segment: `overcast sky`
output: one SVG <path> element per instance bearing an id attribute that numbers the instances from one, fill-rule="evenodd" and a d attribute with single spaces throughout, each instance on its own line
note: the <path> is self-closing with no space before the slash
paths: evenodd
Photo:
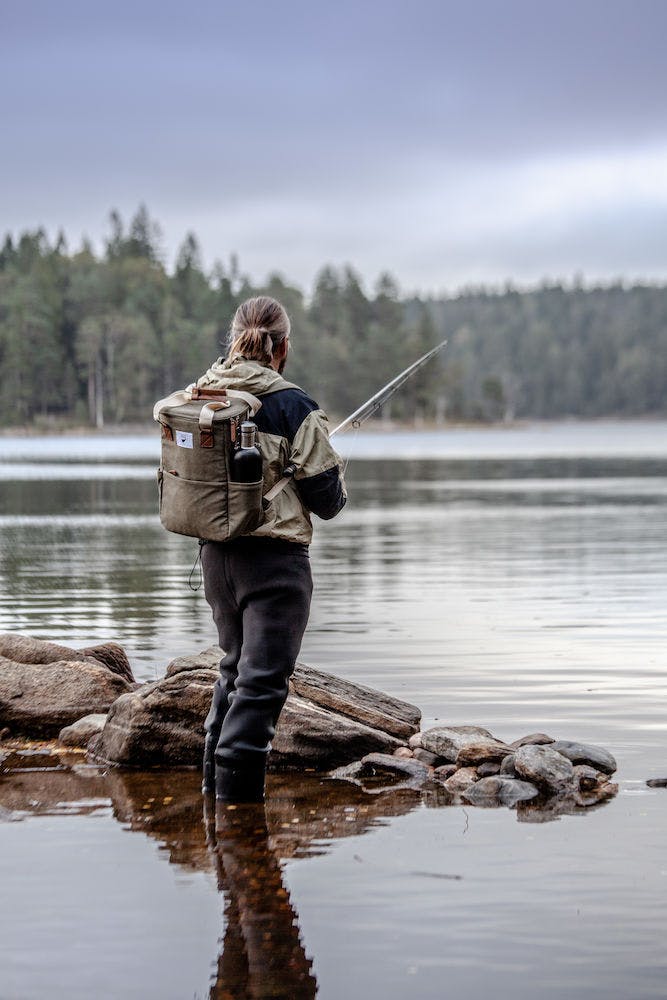
<path id="1" fill-rule="evenodd" d="M 530 0 L 355 2 L 234 2 L 3 0 L 0 6 L 1 229 L 15 232 L 44 225 L 52 235 L 62 226 L 73 247 L 86 235 L 100 247 L 114 206 L 127 219 L 142 201 L 163 227 L 165 259 L 169 264 L 188 229 L 198 235 L 207 266 L 236 252 L 243 270 L 259 281 L 274 270 L 308 290 L 316 271 L 324 262 L 353 264 L 371 288 L 380 271 L 390 269 L 405 292 L 453 290 L 467 283 L 536 282 L 547 276 L 591 280 L 642 277 L 664 281 L 667 276 L 667 4 L 662 0 Z"/>

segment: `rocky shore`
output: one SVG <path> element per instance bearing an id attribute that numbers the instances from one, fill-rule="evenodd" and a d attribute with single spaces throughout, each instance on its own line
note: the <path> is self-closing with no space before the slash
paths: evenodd
<path id="1" fill-rule="evenodd" d="M 534 732 L 507 743 L 477 725 L 441 725 L 420 731 L 421 711 L 412 704 L 299 663 L 290 682 L 290 693 L 277 729 L 270 758 L 270 769 L 318 772 L 374 795 L 405 789 L 435 794 L 441 804 L 464 803 L 480 806 L 537 806 L 542 817 L 584 810 L 612 798 L 619 788 L 611 779 L 617 762 L 606 749 Z M 136 769 L 200 766 L 203 747 L 203 728 L 222 651 L 215 645 L 199 653 L 170 661 L 160 681 L 137 683 L 123 649 L 112 642 L 80 650 L 7 632 L 0 635 L 0 771 L 12 769 L 35 753 L 66 760 L 68 752 L 93 764 Z M 35 747 L 34 740 L 51 740 Z"/>

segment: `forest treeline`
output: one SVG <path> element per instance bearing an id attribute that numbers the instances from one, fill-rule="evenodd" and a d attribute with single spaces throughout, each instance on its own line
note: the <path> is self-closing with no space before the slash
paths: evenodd
<path id="1" fill-rule="evenodd" d="M 0 416 L 4 426 L 57 421 L 103 424 L 149 420 L 153 401 L 197 378 L 224 349 L 228 325 L 238 302 L 262 291 L 281 299 L 291 316 L 293 331 L 288 378 L 304 385 L 333 416 L 344 416 L 404 366 L 447 336 L 449 347 L 392 399 L 390 417 L 417 421 L 622 416 L 665 413 L 667 396 L 667 286 L 647 285 L 589 288 L 546 284 L 529 291 L 474 289 L 446 299 L 403 298 L 392 275 L 382 274 L 369 295 L 352 267 L 320 269 L 309 297 L 275 274 L 260 288 L 239 272 L 236 261 L 205 271 L 195 235 L 186 236 L 171 273 L 161 260 L 159 228 L 142 206 L 128 225 L 113 211 L 103 253 L 96 255 L 88 244 L 70 253 L 62 236 L 51 244 L 42 230 L 6 238 L 0 254 Z"/>

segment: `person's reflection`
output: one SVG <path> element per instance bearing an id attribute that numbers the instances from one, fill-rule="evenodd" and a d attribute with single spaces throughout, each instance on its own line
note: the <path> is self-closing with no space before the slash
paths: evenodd
<path id="1" fill-rule="evenodd" d="M 313 1000 L 317 992 L 317 983 L 301 942 L 297 915 L 284 885 L 278 857 L 269 845 L 264 804 L 228 806 L 206 798 L 204 803 L 207 844 L 214 858 L 220 890 L 224 891 L 226 928 L 215 981 L 211 986 L 209 997 L 218 1000 L 252 1000 L 259 998 L 283 998 L 291 1000 Z"/>

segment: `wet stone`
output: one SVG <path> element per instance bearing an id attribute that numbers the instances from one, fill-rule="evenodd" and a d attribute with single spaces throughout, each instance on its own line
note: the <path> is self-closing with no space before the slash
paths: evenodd
<path id="1" fill-rule="evenodd" d="M 518 777 L 515 768 L 515 754 L 511 753 L 504 757 L 501 763 L 499 773 L 506 776 L 513 777 Z"/>
<path id="2" fill-rule="evenodd" d="M 446 765 L 441 765 L 435 768 L 434 775 L 438 777 L 439 780 L 446 780 L 456 773 L 458 769 L 455 764 L 444 764 Z"/>
<path id="3" fill-rule="evenodd" d="M 667 777 L 662 778 L 657 778 L 647 779 L 646 783 L 648 787 L 657 788 L 667 788 Z"/>
<path id="4" fill-rule="evenodd" d="M 477 743 L 482 739 L 494 741 L 494 737 L 489 731 L 477 726 L 437 726 L 421 732 L 420 746 L 443 758 L 445 763 L 455 763 L 461 750 L 470 744 Z"/>
<path id="5" fill-rule="evenodd" d="M 593 745 L 561 740 L 551 744 L 551 748 L 575 764 L 586 764 L 609 775 L 614 773 L 617 768 L 616 760 L 610 753 L 603 748 Z"/>
<path id="6" fill-rule="evenodd" d="M 515 754 L 515 768 L 520 777 L 525 778 L 541 787 L 554 791 L 558 791 L 573 780 L 574 770 L 572 763 L 565 757 L 548 746 L 532 745 L 525 745 L 517 750 Z"/>
<path id="7" fill-rule="evenodd" d="M 464 767 L 459 769 L 449 778 L 444 782 L 444 786 L 451 794 L 460 794 L 478 780 L 477 770 L 473 767 Z"/>
<path id="8" fill-rule="evenodd" d="M 44 643 L 34 654 L 41 657 L 41 662 L 25 662 L 21 660 L 11 660 L 0 654 L 0 717 L 15 733 L 38 737 L 56 736 L 62 729 L 88 714 L 107 712 L 115 700 L 139 686 L 96 659 L 83 657 L 78 654 L 71 660 L 46 659 L 53 650 L 46 649 L 52 644 Z M 29 655 L 30 647 L 6 641 L 0 648 L 17 646 L 16 655 Z"/>
<path id="9" fill-rule="evenodd" d="M 58 739 L 64 746 L 85 747 L 92 737 L 101 733 L 106 721 L 107 714 L 89 714 L 61 730 Z"/>
<path id="10" fill-rule="evenodd" d="M 378 774 L 389 774 L 398 776 L 423 779 L 430 776 L 430 767 L 414 759 L 399 758 L 389 754 L 377 753 L 371 753 L 362 758 L 362 773 L 371 776 Z"/>
<path id="11" fill-rule="evenodd" d="M 512 806 L 521 801 L 528 801 L 535 798 L 539 795 L 538 789 L 531 783 L 517 779 L 500 776 L 490 776 L 481 779 L 473 784 L 462 793 L 462 797 L 473 805 L 486 806 L 500 805 Z"/>
<path id="12" fill-rule="evenodd" d="M 342 766 L 330 772 L 329 777 L 344 780 L 353 779 L 351 780 L 361 779 L 365 772 L 365 766 L 360 759 L 347 765 Z"/>
<path id="13" fill-rule="evenodd" d="M 437 755 L 429 751 L 422 748 L 418 748 L 413 751 L 413 757 L 417 760 L 429 766 L 435 766 L 441 762 L 441 758 Z"/>
<path id="14" fill-rule="evenodd" d="M 574 765 L 574 789 L 573 798 L 578 805 L 587 807 L 606 800 L 617 794 L 618 785 L 609 781 L 609 777 L 604 772 L 599 772 L 587 765 Z"/>
<path id="15" fill-rule="evenodd" d="M 500 763 L 505 756 L 510 752 L 510 747 L 501 742 L 494 739 L 481 738 L 483 739 L 474 739 L 462 746 L 456 758 L 457 766 L 482 764 L 491 761 Z"/>
<path id="16" fill-rule="evenodd" d="M 510 746 L 515 749 L 525 745 L 544 745 L 551 744 L 555 742 L 554 738 L 542 733 L 536 733 L 534 734 L 530 734 L 512 742 Z"/>
<path id="17" fill-rule="evenodd" d="M 579 765 L 574 767 L 574 773 L 575 783 L 579 790 L 584 792 L 591 791 L 598 787 L 602 780 L 606 780 L 606 777 L 588 765 Z"/>

